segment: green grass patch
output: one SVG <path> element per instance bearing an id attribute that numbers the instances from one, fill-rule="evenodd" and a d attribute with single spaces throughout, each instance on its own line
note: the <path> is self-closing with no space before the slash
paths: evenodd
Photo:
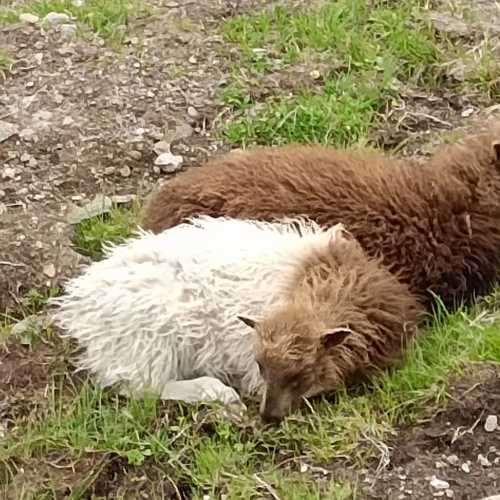
<path id="1" fill-rule="evenodd" d="M 40 1 L 29 1 L 16 8 L 0 6 L 0 24 L 5 24 L 17 22 L 21 13 L 29 13 L 37 15 L 42 19 L 50 12 L 65 13 L 76 19 L 77 23 L 90 29 L 102 37 L 110 41 L 119 43 L 123 40 L 129 19 L 136 17 L 147 12 L 144 2 L 137 0 L 86 0 L 79 6 L 71 0 L 44 0 Z"/>
<path id="2" fill-rule="evenodd" d="M 139 216 L 139 206 L 135 204 L 130 208 L 121 208 L 115 207 L 105 214 L 85 220 L 75 226 L 73 241 L 73 245 L 77 251 L 95 260 L 101 260 L 104 254 L 104 247 L 106 243 L 117 244 L 122 242 L 133 234 L 137 227 Z"/>
<path id="3" fill-rule="evenodd" d="M 396 425 L 412 422 L 445 404 L 447 384 L 451 374 L 460 372 L 466 363 L 478 361 L 500 362 L 500 322 L 498 318 L 496 294 L 489 299 L 486 309 L 461 310 L 451 316 L 441 312 L 428 326 L 402 368 L 378 376 L 368 390 L 353 392 L 340 391 L 335 404 L 324 398 L 313 402 L 285 420 L 279 428 L 265 428 L 252 418 L 256 408 L 251 408 L 250 421 L 255 422 L 249 427 L 242 427 L 220 415 L 219 406 L 164 404 L 151 395 L 142 400 L 125 399 L 110 391 L 104 391 L 87 381 L 70 400 L 61 396 L 62 390 L 52 390 L 48 412 L 43 421 L 34 421 L 25 429 L 6 441 L 0 453 L 0 461 L 41 456 L 59 451 L 77 458 L 87 453 L 103 452 L 119 455 L 133 466 L 140 467 L 150 460 L 174 470 L 176 480 L 191 485 L 194 498 L 201 498 L 206 494 L 217 497 L 224 493 L 231 498 L 260 498 L 269 486 L 287 498 L 340 498 L 354 498 L 354 486 L 326 481 L 319 484 L 305 473 L 298 475 L 294 472 L 301 460 L 310 465 L 325 465 L 339 455 L 347 455 L 360 464 L 377 452 L 371 443 L 384 440 Z"/>
<path id="4" fill-rule="evenodd" d="M 270 100 L 265 106 L 248 110 L 250 104 L 248 93 L 240 86 L 230 86 L 220 94 L 222 101 L 245 114 L 227 126 L 225 133 L 229 142 L 237 144 L 280 144 L 292 142 L 318 142 L 340 145 L 356 143 L 373 126 L 377 112 L 395 92 L 400 80 L 408 80 L 424 85 L 435 85 L 440 76 L 436 63 L 441 59 L 431 28 L 417 16 L 418 10 L 414 3 L 404 2 L 389 9 L 384 1 L 370 5 L 363 1 L 336 0 L 312 9 L 296 10 L 280 6 L 257 14 L 238 16 L 228 21 L 223 28 L 225 40 L 240 45 L 244 68 L 254 74 L 272 69 L 286 71 L 287 66 L 298 63 L 306 63 L 313 68 L 317 61 L 332 69 L 322 76 L 324 81 L 312 90 L 299 91 L 290 99 Z"/>

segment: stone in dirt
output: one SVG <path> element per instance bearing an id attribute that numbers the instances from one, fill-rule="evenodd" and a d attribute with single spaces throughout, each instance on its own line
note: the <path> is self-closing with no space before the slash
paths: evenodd
<path id="1" fill-rule="evenodd" d="M 19 15 L 19 19 L 20 21 L 25 23 L 34 24 L 38 22 L 39 21 L 39 17 L 35 15 L 28 13 L 23 13 Z"/>
<path id="2" fill-rule="evenodd" d="M 4 121 L 0 121 L 0 143 L 5 141 L 17 133 L 17 129 L 14 125 Z"/>
<path id="3" fill-rule="evenodd" d="M 70 37 L 75 35 L 77 30 L 77 26 L 73 24 L 61 24 L 59 28 L 61 33 L 66 36 Z"/>
<path id="4" fill-rule="evenodd" d="M 485 431 L 488 432 L 494 432 L 498 427 L 498 417 L 495 415 L 488 415 L 485 422 L 484 427 Z"/>
<path id="5" fill-rule="evenodd" d="M 430 482 L 431 486 L 436 489 L 441 490 L 449 489 L 449 483 L 446 481 L 439 479 L 435 476 L 433 476 Z"/>
<path id="6" fill-rule="evenodd" d="M 183 156 L 175 155 L 170 152 L 166 152 L 159 155 L 155 161 L 155 165 L 161 166 L 163 171 L 167 173 L 171 173 L 175 172 L 180 169 L 183 161 Z"/>
<path id="7" fill-rule="evenodd" d="M 436 30 L 445 33 L 458 36 L 466 36 L 470 34 L 470 30 L 466 23 L 462 20 L 454 16 L 443 13 L 436 12 L 432 12 L 428 16 Z"/>
<path id="8" fill-rule="evenodd" d="M 55 12 L 50 12 L 44 17 L 44 22 L 47 22 L 53 25 L 69 24 L 67 23 L 69 23 L 71 19 L 70 18 L 67 14 L 63 13 Z"/>

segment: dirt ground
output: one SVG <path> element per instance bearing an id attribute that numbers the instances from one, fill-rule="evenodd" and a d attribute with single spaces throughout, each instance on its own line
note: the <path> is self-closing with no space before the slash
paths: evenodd
<path id="1" fill-rule="evenodd" d="M 0 28 L 0 46 L 13 56 L 12 66 L 0 76 L 0 128 L 13 127 L 16 131 L 0 143 L 0 311 L 18 312 L 22 295 L 31 288 L 51 288 L 75 273 L 84 258 L 71 249 L 71 227 L 66 221 L 66 213 L 74 205 L 83 205 L 98 194 L 142 196 L 160 180 L 165 183 L 172 176 L 156 164 L 158 143 L 167 142 L 174 154 L 182 156 L 184 168 L 198 166 L 205 158 L 229 149 L 214 134 L 231 112 L 216 101 L 216 93 L 229 77 L 229 59 L 221 55 L 228 51 L 216 29 L 224 18 L 263 5 L 265 1 L 206 0 L 200 3 L 181 0 L 173 2 L 157 1 L 158 13 L 132 21 L 122 53 L 118 53 L 98 39 L 68 38 L 53 30 L 43 31 L 39 26 L 25 23 Z M 483 427 L 488 414 L 500 415 L 500 370 L 487 366 L 455 381 L 446 410 L 414 426 L 401 429 L 389 447 L 386 466 L 377 472 L 378 463 L 360 474 L 343 464 L 339 473 L 359 482 L 360 498 L 393 499 L 439 497 L 474 500 L 500 492 L 500 431 L 486 432 Z M 459 95 L 447 89 L 431 94 L 407 87 L 382 118 L 382 125 L 372 136 L 379 145 L 403 155 L 427 156 L 452 130 L 462 134 L 497 115 L 500 106 L 480 92 Z M 0 421 L 6 430 L 23 416 L 41 412 L 52 380 L 67 367 L 65 346 L 58 351 L 42 343 L 34 347 L 9 343 L 0 350 Z M 93 492 L 102 498 L 118 491 L 137 499 L 146 491 L 163 498 L 188 498 L 187 489 L 168 480 L 168 475 L 152 466 L 138 478 L 122 459 L 95 454 L 83 457 L 75 470 L 65 468 L 64 456 L 54 457 L 54 466 L 41 470 L 28 464 L 17 464 L 25 472 L 16 476 L 15 482 L 27 482 L 31 473 L 40 483 L 46 476 L 57 477 L 64 498 L 65 482 L 72 483 L 94 471 Z M 268 84 L 286 87 L 290 74 L 282 75 Z M 478 2 L 478 9 L 490 8 L 495 2 Z M 497 25 L 491 11 L 486 11 L 489 24 Z"/>
<path id="2" fill-rule="evenodd" d="M 413 426 L 399 429 L 395 438 L 387 444 L 389 450 L 382 450 L 381 457 L 372 467 L 361 473 L 353 472 L 361 487 L 361 498 L 374 499 L 426 499 L 435 497 L 453 498 L 459 500 L 477 500 L 500 492 L 500 431 L 488 432 L 484 428 L 488 415 L 498 415 L 500 411 L 500 367 L 484 365 L 467 369 L 462 377 L 455 379 L 449 389 L 449 402 L 446 408 L 434 415 L 430 415 Z M 377 472 L 377 467 L 387 458 L 387 467 Z"/>

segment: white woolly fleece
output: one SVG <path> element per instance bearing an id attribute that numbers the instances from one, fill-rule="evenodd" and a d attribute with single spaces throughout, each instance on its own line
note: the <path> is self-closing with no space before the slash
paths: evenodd
<path id="1" fill-rule="evenodd" d="M 168 399 L 175 399 L 176 388 L 170 383 L 201 377 L 212 377 L 234 385 L 247 395 L 260 394 L 262 382 L 253 354 L 253 331 L 237 319 L 237 314 L 260 318 L 269 308 L 279 304 L 282 291 L 303 259 L 313 248 L 324 247 L 336 226 L 327 231 L 310 221 L 298 219 L 272 223 L 202 216 L 155 235 L 141 230 L 125 244 L 107 247 L 105 259 L 90 265 L 81 276 L 69 281 L 64 295 L 51 301 L 57 307 L 52 319 L 67 335 L 77 339 L 85 349 L 79 363 L 80 367 L 94 373 L 104 386 L 125 380 L 134 391 L 155 390 Z"/>

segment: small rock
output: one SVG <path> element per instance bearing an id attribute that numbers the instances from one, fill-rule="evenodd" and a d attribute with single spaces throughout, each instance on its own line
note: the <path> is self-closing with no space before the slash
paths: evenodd
<path id="1" fill-rule="evenodd" d="M 28 153 L 23 153 L 20 158 L 21 162 L 26 163 L 31 159 L 31 155 L 27 154 Z"/>
<path id="2" fill-rule="evenodd" d="M 73 118 L 69 117 L 71 116 L 66 116 L 63 120 L 62 125 L 66 127 L 72 125 L 74 122 Z"/>
<path id="3" fill-rule="evenodd" d="M 466 473 L 470 473 L 470 467 L 468 463 L 463 463 L 461 466 L 461 470 Z"/>
<path id="4" fill-rule="evenodd" d="M 474 113 L 474 109 L 472 108 L 466 108 L 461 114 L 461 116 L 465 118 L 470 116 Z"/>
<path id="5" fill-rule="evenodd" d="M 114 204 L 119 205 L 127 205 L 131 203 L 132 201 L 136 199 L 136 195 L 132 194 L 127 194 L 123 195 L 115 195 L 111 196 L 111 200 Z"/>
<path id="6" fill-rule="evenodd" d="M 50 263 L 48 264 L 46 264 L 43 268 L 43 272 L 46 276 L 50 278 L 54 278 L 56 274 L 56 270 L 54 264 Z"/>
<path id="7" fill-rule="evenodd" d="M 498 419 L 496 415 L 488 415 L 485 422 L 484 427 L 485 431 L 488 432 L 493 432 L 497 429 L 498 425 Z"/>
<path id="8" fill-rule="evenodd" d="M 84 4 L 84 0 L 72 0 L 72 4 L 76 7 L 82 7 Z"/>
<path id="9" fill-rule="evenodd" d="M 6 168 L 4 168 L 2 175 L 3 178 L 7 178 L 14 179 L 16 175 L 16 171 L 14 168 L 8 167 Z"/>
<path id="10" fill-rule="evenodd" d="M 3 142 L 12 136 L 17 133 L 17 128 L 13 125 L 7 122 L 1 121 L 0 122 L 0 143 Z"/>
<path id="11" fill-rule="evenodd" d="M 469 28 L 466 23 L 462 20 L 454 16 L 443 13 L 435 12 L 429 13 L 429 17 L 436 30 L 442 32 L 457 36 L 467 36 L 470 32 Z"/>
<path id="12" fill-rule="evenodd" d="M 453 498 L 454 496 L 454 491 L 450 489 L 446 489 L 445 492 L 445 493 L 448 498 Z"/>
<path id="13" fill-rule="evenodd" d="M 153 148 L 154 152 L 158 155 L 160 155 L 164 153 L 170 153 L 170 145 L 168 142 L 164 141 L 160 141 L 154 144 Z"/>
<path id="14" fill-rule="evenodd" d="M 115 173 L 115 167 L 111 167 L 106 167 L 104 170 L 104 175 L 111 175 Z"/>
<path id="15" fill-rule="evenodd" d="M 436 461 L 435 465 L 437 469 L 445 468 L 447 464 L 442 461 Z"/>
<path id="16" fill-rule="evenodd" d="M 477 458 L 478 463 L 483 467 L 491 467 L 492 463 L 488 460 L 489 459 L 481 454 L 479 454 Z"/>
<path id="17" fill-rule="evenodd" d="M 35 135 L 35 131 L 33 129 L 29 128 L 22 129 L 19 133 L 20 138 L 26 141 L 28 141 L 32 140 Z"/>
<path id="18" fill-rule="evenodd" d="M 125 165 L 119 171 L 121 176 L 127 178 L 125 177 L 129 177 L 131 174 L 131 170 L 129 166 Z"/>
<path id="19" fill-rule="evenodd" d="M 77 30 L 77 26 L 73 24 L 61 24 L 60 27 L 60 32 L 65 36 L 71 37 L 75 35 Z"/>
<path id="20" fill-rule="evenodd" d="M 37 160 L 33 157 L 31 157 L 28 162 L 28 166 L 32 168 L 36 167 L 38 164 Z"/>
<path id="21" fill-rule="evenodd" d="M 195 56 L 193 54 L 190 58 L 189 56 L 188 62 L 192 64 L 196 64 L 197 62 L 197 60 Z"/>
<path id="22" fill-rule="evenodd" d="M 434 488 L 440 490 L 444 490 L 449 488 L 449 483 L 446 481 L 438 479 L 436 476 L 432 476 L 432 478 L 430 482 L 430 485 Z"/>
<path id="23" fill-rule="evenodd" d="M 313 70 L 309 73 L 310 76 L 313 80 L 317 80 L 321 77 L 321 73 L 317 70 Z"/>
<path id="24" fill-rule="evenodd" d="M 191 118 L 195 119 L 199 117 L 199 113 L 193 106 L 189 106 L 187 109 L 187 113 Z"/>
<path id="25" fill-rule="evenodd" d="M 39 17 L 35 15 L 28 13 L 23 13 L 19 15 L 19 20 L 24 23 L 34 24 L 38 22 L 39 21 Z"/>
<path id="26" fill-rule="evenodd" d="M 48 326 L 47 319 L 42 316 L 31 315 L 26 317 L 22 320 L 15 324 L 12 330 L 12 334 L 18 337 L 21 344 L 26 345 L 32 345 L 34 338 L 39 336 L 43 329 L 44 329 Z"/>
<path id="27" fill-rule="evenodd" d="M 70 206 L 67 214 L 66 219 L 69 224 L 77 224 L 84 220 L 89 219 L 107 212 L 110 210 L 113 204 L 112 199 L 101 194 L 97 194 L 92 200 L 82 207 L 77 206 L 73 204 Z M 78 196 L 73 196 L 72 198 L 75 202 L 82 198 Z"/>
<path id="28" fill-rule="evenodd" d="M 128 152 L 128 154 L 132 159 L 137 160 L 141 160 L 142 158 L 142 154 L 140 151 L 134 150 L 132 150 Z"/>
<path id="29" fill-rule="evenodd" d="M 300 472 L 303 473 L 307 472 L 309 468 L 307 464 L 303 463 L 300 466 Z"/>
<path id="30" fill-rule="evenodd" d="M 448 463 L 454 466 L 458 466 L 459 462 L 459 459 L 457 455 L 451 455 L 446 458 L 446 459 Z"/>
<path id="31" fill-rule="evenodd" d="M 175 155 L 170 152 L 166 152 L 159 155 L 155 161 L 155 165 L 161 166 L 163 171 L 167 173 L 172 173 L 176 171 L 181 167 L 183 160 L 182 156 Z"/>
<path id="32" fill-rule="evenodd" d="M 47 22 L 53 25 L 57 25 L 66 24 L 70 22 L 70 18 L 67 14 L 63 13 L 55 12 L 50 12 L 44 17 L 44 22 Z"/>

